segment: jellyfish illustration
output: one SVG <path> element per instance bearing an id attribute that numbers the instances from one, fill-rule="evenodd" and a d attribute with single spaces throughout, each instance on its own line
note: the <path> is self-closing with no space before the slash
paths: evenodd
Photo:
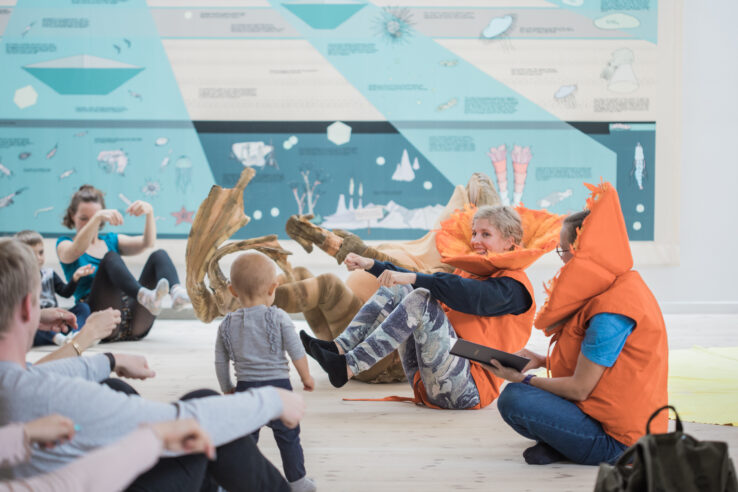
<path id="1" fill-rule="evenodd" d="M 177 188 L 180 192 L 185 193 L 189 190 L 191 184 L 192 174 L 192 163 L 189 157 L 185 155 L 181 155 L 175 163 L 176 177 L 176 184 Z"/>
<path id="2" fill-rule="evenodd" d="M 518 207 L 521 203 L 523 192 L 527 175 L 527 169 L 532 156 L 531 150 L 529 146 L 522 147 L 515 144 L 511 153 L 514 175 L 514 185 L 513 204 Z"/>
<path id="3" fill-rule="evenodd" d="M 577 91 L 577 84 L 572 84 L 570 85 L 564 85 L 558 88 L 553 97 L 556 102 L 568 108 L 572 109 L 576 107 L 575 95 Z"/>
<path id="4" fill-rule="evenodd" d="M 643 190 L 643 180 L 647 177 L 647 173 L 645 163 L 645 158 L 643 148 L 641 144 L 637 142 L 635 149 L 635 153 L 634 157 L 633 166 L 630 173 L 631 178 L 635 178 L 639 190 Z"/>
<path id="5" fill-rule="evenodd" d="M 507 171 L 507 149 L 505 144 L 502 144 L 498 147 L 491 147 L 487 154 L 490 158 L 494 167 L 498 183 L 499 194 L 503 205 L 509 205 L 510 202 L 508 190 Z"/>

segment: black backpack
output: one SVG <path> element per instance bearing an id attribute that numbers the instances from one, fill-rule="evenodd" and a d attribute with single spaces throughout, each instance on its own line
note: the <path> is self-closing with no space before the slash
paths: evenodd
<path id="1" fill-rule="evenodd" d="M 738 492 L 738 484 L 733 463 L 728 454 L 728 447 L 725 442 L 713 441 L 700 441 L 683 432 L 682 423 L 674 407 L 667 405 L 656 410 L 649 419 L 646 428 L 646 434 L 624 452 L 614 465 L 600 464 L 594 492 L 669 492 L 673 491 L 696 492 Z M 650 422 L 664 409 L 672 409 L 676 416 L 676 431 L 671 433 L 650 434 Z"/>

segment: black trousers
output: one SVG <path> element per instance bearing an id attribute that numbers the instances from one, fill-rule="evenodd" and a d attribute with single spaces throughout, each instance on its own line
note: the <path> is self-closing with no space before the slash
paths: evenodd
<path id="1" fill-rule="evenodd" d="M 291 487 L 280 473 L 261 453 L 252 437 L 244 436 L 216 448 L 217 457 L 215 461 L 209 461 L 204 454 L 195 454 L 169 458 L 161 458 L 155 466 L 141 475 L 129 486 L 128 491 L 143 492 L 176 492 L 217 491 L 219 485 L 230 492 L 270 491 L 289 492 Z M 118 391 L 133 395 L 138 394 L 129 384 L 117 379 L 108 379 L 102 383 Z M 216 391 L 208 390 L 197 390 L 184 395 L 181 400 L 219 395 Z"/>
<path id="2" fill-rule="evenodd" d="M 132 275 L 119 254 L 112 251 L 106 253 L 96 270 L 89 296 L 85 299 L 93 312 L 111 307 L 120 310 L 122 314 L 122 320 L 120 325 L 106 341 L 135 340 L 142 338 L 147 334 L 156 318 L 145 308 L 137 303 L 137 293 L 142 286 L 153 290 L 160 278 L 166 278 L 171 286 L 179 283 L 179 279 L 175 268 L 168 254 L 162 249 L 153 252 L 148 258 L 138 280 Z"/>

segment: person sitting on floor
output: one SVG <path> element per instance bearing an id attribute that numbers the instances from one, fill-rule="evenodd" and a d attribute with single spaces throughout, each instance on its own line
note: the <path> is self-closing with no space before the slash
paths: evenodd
<path id="1" fill-rule="evenodd" d="M 397 347 L 408 380 L 415 391 L 415 400 L 435 408 L 454 409 L 482 408 L 490 404 L 497 396 L 502 381 L 486 372 L 479 364 L 449 353 L 457 337 L 508 351 L 520 350 L 529 339 L 535 310 L 532 288 L 523 268 L 528 265 L 514 261 L 527 249 L 522 247 L 524 233 L 520 214 L 510 207 L 493 206 L 459 212 L 443 223 L 437 238 L 438 251 L 443 255 L 458 254 L 443 260 L 458 267 L 455 273 L 422 274 L 405 270 L 394 265 L 353 254 L 346 256 L 345 263 L 350 270 L 364 269 L 376 276 L 383 287 L 365 304 L 343 333 L 332 342 L 315 339 L 304 332 L 300 334 L 310 353 L 328 373 L 330 382 L 337 387 L 343 386 L 353 375 L 368 369 Z"/>
<path id="2" fill-rule="evenodd" d="M 36 256 L 40 270 L 41 278 L 41 309 L 58 307 L 57 294 L 66 298 L 71 297 L 76 289 L 78 281 L 83 277 L 90 275 L 94 272 L 94 267 L 90 265 L 83 265 L 75 270 L 69 283 L 65 283 L 52 268 L 44 267 L 45 257 L 43 238 L 38 232 L 31 230 L 24 230 L 15 234 L 15 238 L 31 247 Z M 62 332 L 57 333 L 40 330 L 36 333 L 34 340 L 34 346 L 46 345 L 50 344 L 63 345 L 67 340 L 67 336 Z M 76 334 L 84 325 L 91 312 L 89 306 L 83 302 L 78 302 L 68 310 L 76 316 L 76 327 L 69 334 Z"/>
<path id="3" fill-rule="evenodd" d="M 162 307 L 162 299 L 170 292 L 175 310 L 189 304 L 189 298 L 185 288 L 180 284 L 177 272 L 167 252 L 161 249 L 154 252 L 149 256 L 138 279 L 133 276 L 120 256 L 138 254 L 153 246 L 156 238 L 156 222 L 153 209 L 149 203 L 139 200 L 132 203 L 125 212 L 134 217 L 145 216 L 145 224 L 143 234 L 139 236 L 131 236 L 112 232 L 101 234 L 101 230 L 106 223 L 115 226 L 123 225 L 123 216 L 116 209 L 106 209 L 103 192 L 90 185 L 83 185 L 73 194 L 63 220 L 63 225 L 76 231 L 74 237 L 62 236 L 57 240 L 56 251 L 67 279 L 71 280 L 75 271 L 81 266 L 92 265 L 95 269 L 93 274 L 80 280 L 74 293 L 76 301 L 85 301 L 93 312 L 111 307 L 121 311 L 121 321 L 114 333 L 104 341 L 139 340 L 147 335 Z"/>
<path id="4" fill-rule="evenodd" d="M 204 454 L 161 458 L 153 468 L 134 481 L 137 490 L 197 490 L 213 481 L 228 490 L 290 490 L 288 484 L 277 470 L 259 451 L 249 434 L 278 417 L 289 427 L 297 427 L 304 411 L 304 403 L 299 395 L 279 388 L 263 387 L 225 397 L 207 389 L 193 392 L 174 403 L 153 402 L 139 397 L 129 385 L 117 379 L 108 379 L 111 371 L 122 377 L 145 379 L 155 375 L 143 357 L 127 354 L 98 354 L 86 357 L 70 357 L 28 367 L 25 359 L 40 321 L 39 295 L 40 281 L 33 252 L 27 245 L 11 239 L 0 239 L 0 338 L 0 425 L 37 418 L 54 412 L 65 415 L 81 427 L 75 439 L 52 449 L 32 448 L 30 462 L 0 471 L 1 478 L 25 478 L 52 471 L 99 447 L 110 444 L 136 429 L 141 424 L 193 417 L 211 437 L 217 449 L 217 460 L 210 466 Z"/>
<path id="5" fill-rule="evenodd" d="M 0 492 L 9 492 L 22 489 L 37 492 L 67 491 L 72 492 L 116 492 L 124 489 L 138 476 L 156 463 L 163 451 L 182 453 L 205 453 L 211 461 L 214 457 L 214 448 L 209 438 L 193 418 L 155 423 L 141 427 L 114 443 L 96 450 L 57 470 L 27 479 L 0 481 Z M 31 458 L 31 446 L 36 445 L 46 449 L 50 449 L 74 438 L 76 426 L 70 418 L 54 414 L 23 423 L 13 423 L 0 428 L 0 467 L 12 466 L 27 461 Z"/>
<path id="6" fill-rule="evenodd" d="M 627 232 L 617 193 L 611 184 L 606 182 L 598 186 L 588 185 L 593 194 L 587 201 L 588 210 L 567 216 L 561 230 L 558 251 L 564 264 L 550 286 L 548 300 L 537 316 L 535 326 L 550 336 L 553 347 L 548 358 L 523 349 L 519 354 L 532 359 L 524 371 L 546 366 L 551 377 L 538 377 L 501 366 L 498 361 L 492 361 L 489 370 L 495 375 L 510 381 L 498 398 L 498 408 L 503 419 L 520 434 L 537 442 L 522 454 L 528 464 L 545 464 L 566 460 L 581 464 L 596 465 L 602 462 L 613 462 L 644 434 L 648 418 L 654 411 L 667 403 L 668 350 L 665 324 L 657 301 L 639 274 L 634 270 Z M 667 431 L 667 413 L 660 413 L 651 425 L 656 434 Z"/>

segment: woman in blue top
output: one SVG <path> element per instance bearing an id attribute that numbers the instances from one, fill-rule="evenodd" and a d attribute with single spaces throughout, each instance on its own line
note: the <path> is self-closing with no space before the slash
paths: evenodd
<path id="1" fill-rule="evenodd" d="M 163 250 L 157 250 L 148 257 L 138 281 L 130 272 L 121 258 L 122 255 L 135 255 L 153 246 L 156 236 L 155 219 L 152 206 L 145 201 L 135 201 L 125 212 L 133 216 L 145 215 L 146 219 L 143 236 L 132 236 L 111 232 L 104 234 L 99 233 L 106 222 L 113 226 L 123 225 L 123 216 L 116 209 L 106 209 L 102 192 L 91 185 L 83 185 L 72 197 L 62 223 L 77 232 L 73 237 L 63 236 L 57 240 L 57 253 L 68 280 L 79 266 L 88 265 L 95 267 L 95 272 L 79 282 L 74 294 L 76 300 L 88 303 L 93 312 L 111 307 L 121 310 L 121 323 L 106 341 L 135 340 L 142 338 L 148 333 L 156 316 L 161 312 L 161 300 L 170 292 L 174 308 L 181 308 L 190 302 L 185 289 L 180 284 L 176 270 L 168 254 Z"/>

